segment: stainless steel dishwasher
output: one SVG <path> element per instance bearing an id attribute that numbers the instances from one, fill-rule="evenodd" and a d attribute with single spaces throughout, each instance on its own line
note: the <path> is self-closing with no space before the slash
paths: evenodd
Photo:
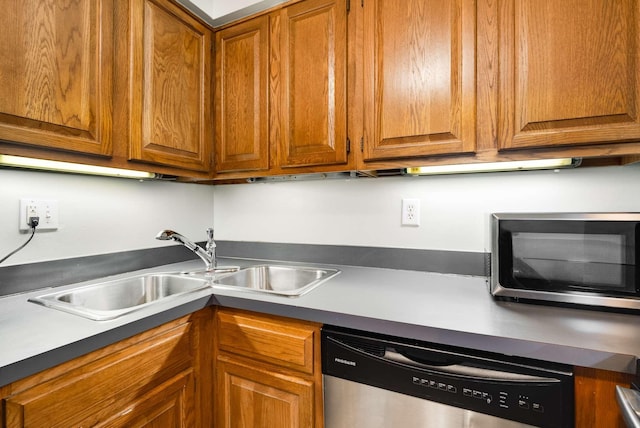
<path id="1" fill-rule="evenodd" d="M 527 360 L 416 341 L 335 327 L 324 327 L 322 333 L 322 355 L 326 428 L 373 428 L 400 427 L 404 428 L 513 427 L 535 426 L 546 427 L 573 427 L 574 391 L 571 367 L 533 360 Z"/>

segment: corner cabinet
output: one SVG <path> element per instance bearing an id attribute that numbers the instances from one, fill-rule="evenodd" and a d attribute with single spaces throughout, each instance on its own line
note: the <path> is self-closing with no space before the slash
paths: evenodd
<path id="1" fill-rule="evenodd" d="M 239 427 L 290 428 L 323 428 L 322 383 L 320 352 L 320 325 L 313 323 L 228 309 L 218 309 L 216 319 L 215 404 L 216 426 L 223 428 Z"/>
<path id="2" fill-rule="evenodd" d="M 209 408 L 211 397 L 210 383 L 199 378 L 211 378 L 210 357 L 213 347 L 207 346 L 211 332 L 211 311 L 209 308 L 166 324 L 16 382 L 0 389 L 3 409 L 0 413 L 3 417 L 0 425 L 7 428 L 38 427 L 72 427 L 89 426 L 112 427 L 208 427 L 212 425 L 209 412 L 200 411 Z"/>
<path id="3" fill-rule="evenodd" d="M 548 1 L 525 2 L 512 0 L 499 0 L 498 7 L 499 59 L 500 63 L 499 132 L 500 149 L 510 149 L 627 141 L 640 139 L 640 21 L 640 2 L 636 0 Z"/>
<path id="4" fill-rule="evenodd" d="M 347 0 L 306 0 L 216 31 L 215 140 L 216 174 L 225 179 L 225 173 L 242 173 L 246 176 L 259 176 L 322 171 L 322 167 L 335 171 L 349 169 L 347 93 L 348 27 Z"/>
<path id="5" fill-rule="evenodd" d="M 130 54 L 131 58 L 130 77 L 130 159 L 198 171 L 208 171 L 211 164 L 212 130 L 210 74 L 212 53 L 212 32 L 204 25 L 168 0 L 130 0 Z"/>
<path id="6" fill-rule="evenodd" d="M 261 16 L 217 32 L 215 36 L 216 56 L 215 66 L 216 70 L 215 84 L 216 88 L 215 105 L 215 172 L 244 171 L 267 171 L 270 165 L 269 152 L 269 118 L 268 114 L 269 102 L 268 90 L 269 70 L 269 16 Z"/>
<path id="7" fill-rule="evenodd" d="M 109 157 L 112 153 L 112 135 L 114 32 L 114 19 L 113 0 L 81 1 L 62 2 L 51 0 L 25 2 L 21 0 L 1 0 L 0 33 L 0 105 L 0 140 L 13 141 L 29 145 Z"/>
<path id="8" fill-rule="evenodd" d="M 444 154 L 473 152 L 475 148 L 476 108 L 475 52 L 476 40 L 476 2 L 472 0 L 434 0 L 420 1 L 375 0 L 366 2 L 363 9 L 364 17 L 364 161 Z"/>

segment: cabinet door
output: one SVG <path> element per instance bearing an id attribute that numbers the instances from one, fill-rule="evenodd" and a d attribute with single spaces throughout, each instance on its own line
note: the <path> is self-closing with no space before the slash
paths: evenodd
<path id="1" fill-rule="evenodd" d="M 500 98 L 499 103 L 500 149 L 622 141 L 640 138 L 640 19 L 640 2 L 636 0 L 576 0 L 558 1 L 550 0 L 528 1 L 500 0 L 499 5 Z"/>
<path id="2" fill-rule="evenodd" d="M 281 167 L 293 167 L 347 163 L 347 8 L 345 0 L 307 0 L 282 9 L 280 16 L 280 56 L 276 58 L 280 62 L 280 95 L 281 105 L 273 107 L 272 114 L 280 114 L 280 132 L 272 132 L 279 140 L 280 155 L 279 162 Z"/>
<path id="3" fill-rule="evenodd" d="M 179 424 L 170 426 L 192 426 L 196 417 L 194 380 L 191 353 L 190 324 L 183 324 L 159 334 L 150 336 L 145 340 L 105 356 L 101 350 L 94 352 L 96 358 L 74 368 L 74 362 L 66 363 L 67 371 L 52 370 L 58 373 L 47 380 L 18 390 L 2 401 L 6 428 L 104 426 L 133 426 L 134 420 L 141 421 L 142 426 L 149 420 L 178 420 Z M 48 373 L 33 375 L 36 380 L 41 376 L 48 377 Z"/>
<path id="4" fill-rule="evenodd" d="M 217 380 L 218 426 L 224 428 L 305 428 L 314 426 L 313 412 L 314 392 L 313 382 L 293 376 L 279 373 L 262 368 L 258 365 L 243 363 L 239 360 L 222 355 L 217 360 Z"/>
<path id="5" fill-rule="evenodd" d="M 215 158 L 216 172 L 268 170 L 270 164 L 269 159 L 268 87 L 269 65 L 269 16 L 263 16 L 222 30 L 216 33 L 215 138 Z"/>
<path id="6" fill-rule="evenodd" d="M 132 64 L 130 80 L 131 88 L 130 159 L 200 171 L 209 170 L 212 143 L 211 90 L 211 32 L 205 26 L 168 0 L 132 0 L 130 22 L 131 39 L 130 52 Z"/>
<path id="7" fill-rule="evenodd" d="M 113 0 L 82 1 L 76 0 L 63 2 L 52 0 L 31 1 L 17 0 L 0 0 L 0 41 L 0 139 L 77 152 L 108 156 L 112 154 L 112 101 L 113 83 L 112 72 L 113 50 Z"/>
<path id="8" fill-rule="evenodd" d="M 138 398 L 119 413 L 111 420 L 95 425 L 96 428 L 159 428 L 163 427 L 180 428 L 194 427 L 193 413 L 188 410 L 189 388 L 193 383 L 191 373 L 186 372 L 162 384 L 149 393 Z"/>
<path id="9" fill-rule="evenodd" d="M 364 159 L 369 160 L 451 153 L 473 152 L 475 148 L 476 110 L 475 79 L 475 41 L 476 7 L 473 0 L 375 0 L 364 5 L 364 108 L 365 141 Z"/>

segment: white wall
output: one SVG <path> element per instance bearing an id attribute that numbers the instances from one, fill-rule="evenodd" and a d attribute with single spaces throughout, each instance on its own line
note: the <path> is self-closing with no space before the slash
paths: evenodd
<path id="1" fill-rule="evenodd" d="M 601 211 L 640 211 L 640 164 L 621 167 L 580 168 L 573 170 L 500 173 L 449 176 L 411 177 L 244 184 L 216 186 L 214 215 L 217 238 L 227 240 L 393 247 L 481 252 L 490 250 L 488 220 L 490 212 Z M 421 200 L 421 226 L 417 228 L 400 226 L 401 198 L 417 198 Z"/>
<path id="2" fill-rule="evenodd" d="M 60 228 L 53 232 L 39 231 L 30 244 L 3 263 L 1 267 L 18 264 L 164 246 L 171 244 L 153 239 L 160 229 L 173 229 L 196 241 L 206 240 L 205 230 L 212 225 L 213 191 L 211 186 L 153 181 L 140 182 L 135 180 L 12 170 L 0 170 L 0 259 L 27 240 L 28 235 L 18 231 L 19 198 L 24 197 L 34 197 L 59 200 Z"/>
<path id="3" fill-rule="evenodd" d="M 216 239 L 227 240 L 346 245 L 475 251 L 488 251 L 488 213 L 499 211 L 640 211 L 640 164 L 626 167 L 587 168 L 554 172 L 544 171 L 412 178 L 408 177 L 211 186 L 59 174 L 0 169 L 0 258 L 21 244 L 29 237 L 18 231 L 18 207 L 20 197 L 58 198 L 60 207 L 60 229 L 55 232 L 40 232 L 28 246 L 0 266 L 59 259 L 171 245 L 153 238 L 160 229 L 171 228 L 195 240 L 205 240 L 204 230 L 214 223 Z M 419 198 L 422 206 L 421 227 L 415 228 L 400 226 L 400 202 L 402 198 Z"/>
<path id="4" fill-rule="evenodd" d="M 190 8 L 191 3 L 207 14 L 209 18 L 215 19 L 246 9 L 247 14 L 255 13 L 255 12 L 267 9 L 276 4 L 283 2 L 287 0 L 180 0 L 178 1 Z M 242 16 L 247 15 L 243 13 Z"/>

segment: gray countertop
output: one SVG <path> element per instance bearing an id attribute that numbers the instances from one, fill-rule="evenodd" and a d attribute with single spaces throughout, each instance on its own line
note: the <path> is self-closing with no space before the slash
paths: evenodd
<path id="1" fill-rule="evenodd" d="M 300 297 L 285 297 L 254 292 L 229 290 L 216 287 L 184 296 L 170 304 L 159 304 L 110 321 L 93 321 L 28 302 L 27 298 L 47 292 L 42 290 L 0 298 L 0 387 L 11 382 L 213 304 L 251 310 L 438 343 L 587 367 L 631 373 L 635 373 L 635 361 L 640 354 L 639 315 L 494 301 L 487 289 L 487 278 L 400 270 L 330 265 L 341 270 L 340 274 Z M 170 272 L 202 269 L 199 260 L 164 266 L 137 272 Z M 254 260 L 222 259 L 219 264 L 247 266 L 258 262 Z"/>

